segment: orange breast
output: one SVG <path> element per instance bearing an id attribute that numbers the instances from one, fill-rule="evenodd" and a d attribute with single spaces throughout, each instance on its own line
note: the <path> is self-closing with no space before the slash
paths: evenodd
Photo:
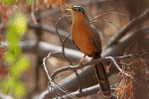
<path id="1" fill-rule="evenodd" d="M 76 21 L 76 23 L 72 25 L 72 30 L 71 28 L 72 32 L 71 30 L 72 36 L 72 38 L 76 45 L 80 50 L 82 52 L 87 55 L 91 56 L 95 51 L 96 53 L 96 49 L 92 41 L 93 37 L 92 39 L 91 33 L 93 33 L 87 28 L 83 22 L 77 23 Z"/>

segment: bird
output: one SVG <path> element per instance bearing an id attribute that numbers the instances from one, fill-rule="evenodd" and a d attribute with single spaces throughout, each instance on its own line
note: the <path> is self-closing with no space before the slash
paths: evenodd
<path id="1" fill-rule="evenodd" d="M 74 5 L 74 6 L 67 8 L 66 7 L 66 11 L 69 11 L 71 13 L 72 17 L 71 16 L 72 22 L 70 30 L 72 38 L 72 40 L 76 46 L 80 51 L 86 55 L 95 59 L 101 58 L 101 54 L 102 50 L 101 40 L 99 35 L 95 28 L 90 24 L 89 19 L 86 13 L 84 8 L 80 6 Z M 101 88 L 103 95 L 104 96 L 109 98 L 110 96 L 111 98 L 111 91 L 109 81 L 103 63 L 99 63 L 95 64 L 96 75 L 98 79 L 98 82 Z"/>

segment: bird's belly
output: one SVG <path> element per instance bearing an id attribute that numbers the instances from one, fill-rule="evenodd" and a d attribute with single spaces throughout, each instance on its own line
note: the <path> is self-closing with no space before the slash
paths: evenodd
<path id="1" fill-rule="evenodd" d="M 81 50 L 80 51 L 89 56 L 92 56 L 93 53 L 96 52 L 96 49 L 92 42 L 93 37 L 92 39 L 91 36 L 87 34 L 86 35 L 83 31 L 82 33 L 76 33 L 72 34 L 72 38 L 77 47 Z"/>

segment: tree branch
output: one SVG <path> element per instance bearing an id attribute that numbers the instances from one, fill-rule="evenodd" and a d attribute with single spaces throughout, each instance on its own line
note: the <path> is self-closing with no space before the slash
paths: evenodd
<path id="1" fill-rule="evenodd" d="M 97 81 L 95 77 L 91 75 L 94 73 L 94 70 L 92 66 L 88 67 L 87 67 L 83 69 L 82 70 L 79 74 L 81 79 L 81 82 L 78 82 L 76 76 L 73 74 L 64 79 L 59 82 L 59 87 L 66 89 L 64 90 L 69 90 L 69 92 L 74 91 L 76 91 L 78 88 L 78 83 L 85 83 L 82 86 L 82 88 L 86 88 L 94 85 L 97 84 Z M 140 29 L 139 31 L 129 34 L 128 36 L 123 39 L 122 39 L 120 43 L 116 45 L 111 47 L 109 51 L 105 51 L 107 52 L 103 55 L 106 56 L 111 56 L 109 55 L 115 56 L 122 55 L 122 52 L 123 54 L 125 47 L 126 49 L 132 40 L 134 42 L 140 40 L 138 39 L 144 40 L 146 41 L 141 41 L 137 42 L 142 44 L 139 45 L 143 45 L 140 47 L 145 48 L 149 49 L 147 48 L 149 48 L 148 39 L 145 40 L 144 37 L 145 34 L 147 35 L 148 34 L 144 33 L 142 31 L 148 31 L 149 33 L 149 29 L 147 28 L 143 28 L 145 29 Z M 51 94 L 49 95 L 53 97 L 54 92 L 55 93 L 58 93 L 62 95 L 64 95 L 64 93 L 63 93 L 58 89 L 53 89 L 53 91 L 48 93 Z M 141 32 L 142 32 L 141 34 L 140 32 Z M 144 43 L 145 42 L 147 43 Z M 91 79 L 88 79 L 89 78 Z"/>
<path id="2" fill-rule="evenodd" d="M 149 14 L 149 8 L 147 8 L 141 15 L 133 19 L 125 26 L 115 35 L 113 36 L 107 45 L 107 47 L 109 47 L 117 43 L 118 43 L 118 42 L 126 33 L 127 32 L 128 32 L 138 25 L 139 24 L 143 22 L 148 18 Z"/>

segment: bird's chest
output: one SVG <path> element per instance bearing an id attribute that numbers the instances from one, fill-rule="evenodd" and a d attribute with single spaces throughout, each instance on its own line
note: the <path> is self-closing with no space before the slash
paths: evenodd
<path id="1" fill-rule="evenodd" d="M 91 31 L 81 24 L 77 25 L 72 25 L 72 29 L 71 34 L 72 32 L 72 38 L 77 47 L 81 50 L 80 51 L 90 56 L 91 54 L 92 56 L 92 52 L 93 54 L 96 50 L 95 46 L 93 44 L 92 39 L 95 39 L 93 38 L 92 37 Z"/>

